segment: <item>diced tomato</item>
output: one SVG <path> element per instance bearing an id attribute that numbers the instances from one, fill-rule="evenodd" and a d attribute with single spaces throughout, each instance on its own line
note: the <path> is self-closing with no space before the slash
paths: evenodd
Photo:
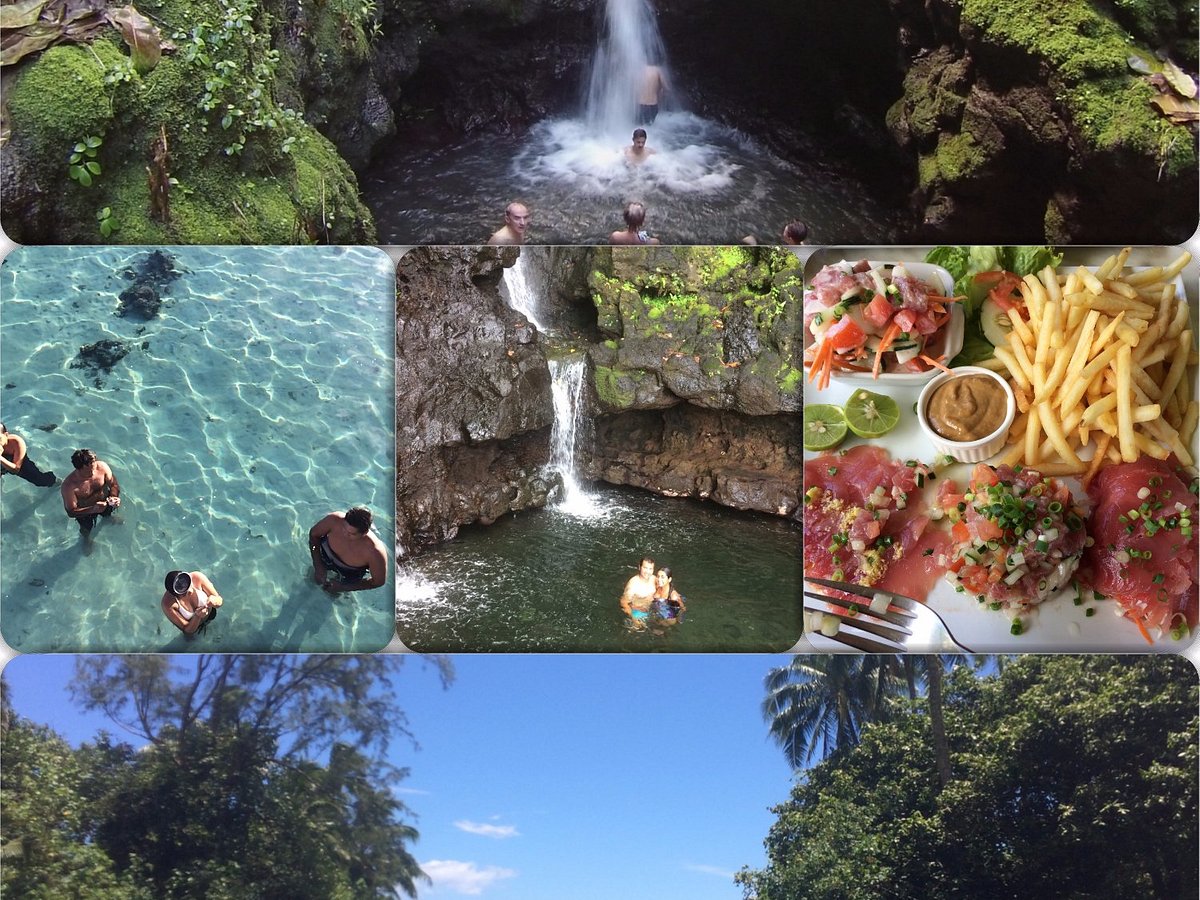
<path id="1" fill-rule="evenodd" d="M 966 563 L 965 558 L 959 557 L 949 564 L 950 571 L 957 573 L 963 568 Z"/>
<path id="2" fill-rule="evenodd" d="M 976 565 L 972 565 L 964 568 L 959 574 L 960 581 L 967 590 L 973 593 L 983 593 L 986 589 L 988 585 L 987 571 L 984 567 Z"/>
<path id="3" fill-rule="evenodd" d="M 980 518 L 975 524 L 977 534 L 980 540 L 986 541 L 999 538 L 1003 536 L 1003 530 L 997 525 L 988 519 L 984 518 Z"/>
<path id="4" fill-rule="evenodd" d="M 863 345 L 866 337 L 865 333 L 859 325 L 849 316 L 843 316 L 840 320 L 831 325 L 822 339 L 837 351 L 849 350 Z"/>
<path id="5" fill-rule="evenodd" d="M 970 530 L 967 524 L 963 521 L 956 522 L 952 529 L 952 536 L 957 543 L 966 543 L 970 538 Z"/>
<path id="6" fill-rule="evenodd" d="M 972 486 L 991 486 L 999 483 L 999 478 L 993 468 L 985 464 L 979 464 L 974 469 L 972 475 Z"/>
<path id="7" fill-rule="evenodd" d="M 910 332 L 913 328 L 917 319 L 917 313 L 910 309 L 903 309 L 896 313 L 895 321 L 902 332 Z"/>
<path id="8" fill-rule="evenodd" d="M 874 327 L 881 330 L 887 325 L 894 311 L 893 307 L 885 294 L 876 294 L 873 300 L 863 310 L 864 319 Z"/>

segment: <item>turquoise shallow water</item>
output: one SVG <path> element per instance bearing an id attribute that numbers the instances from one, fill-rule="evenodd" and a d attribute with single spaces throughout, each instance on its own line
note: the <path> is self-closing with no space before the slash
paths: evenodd
<path id="1" fill-rule="evenodd" d="M 331 598 L 312 583 L 306 531 L 324 514 L 359 504 L 371 508 L 384 546 L 393 547 L 394 278 L 391 263 L 381 251 L 358 248 L 169 248 L 181 277 L 163 290 L 164 306 L 151 321 L 116 316 L 125 269 L 148 256 L 148 248 L 17 248 L 0 267 L 0 413 L 8 429 L 24 437 L 39 468 L 67 476 L 73 450 L 88 446 L 111 465 L 121 486 L 122 508 L 96 526 L 91 554 L 85 554 L 77 525 L 65 516 L 58 488 L 40 489 L 11 475 L 0 479 L 0 633 L 19 651 L 152 651 L 169 650 L 369 652 L 384 647 L 394 631 L 393 584 Z M 160 612 L 163 576 L 171 568 L 198 569 L 208 574 L 226 602 L 219 616 L 194 640 L 185 640 Z M 132 350 L 105 375 L 69 366 L 81 347 L 104 338 L 131 342 Z"/>

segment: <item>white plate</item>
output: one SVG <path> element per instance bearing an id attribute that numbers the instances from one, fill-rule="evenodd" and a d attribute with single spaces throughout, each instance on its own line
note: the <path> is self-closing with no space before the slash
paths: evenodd
<path id="1" fill-rule="evenodd" d="M 977 653 L 1051 652 L 1182 652 L 1190 642 L 1176 641 L 1165 634 L 1150 646 L 1134 623 L 1120 616 L 1121 607 L 1115 600 L 1087 601 L 1090 592 L 1084 591 L 1085 603 L 1075 606 L 1073 587 L 1022 614 L 1023 634 L 1011 635 L 1012 614 L 988 609 L 969 593 L 958 593 L 943 576 L 934 584 L 926 603 L 941 614 L 957 640 Z M 850 434 L 838 450 L 866 443 L 878 443 L 896 460 L 918 459 L 931 464 L 936 452 L 920 428 L 914 409 L 921 387 L 887 382 L 880 379 L 875 390 L 893 396 L 901 409 L 901 421 L 893 432 L 873 442 Z M 821 403 L 843 406 L 859 385 L 835 380 L 822 392 L 812 384 L 805 384 L 804 405 Z M 943 478 L 955 479 L 961 489 L 967 482 L 974 464 L 957 464 L 945 470 L 925 490 L 926 507 L 930 507 Z M 848 646 L 809 631 L 805 636 L 816 652 L 854 652 Z M 1061 478 L 1086 506 L 1087 496 L 1076 478 Z M 1196 328 L 1197 305 L 1193 299 L 1191 309 L 1194 332 Z M 804 451 L 806 461 L 822 454 Z M 1092 617 L 1085 616 L 1088 607 L 1096 608 Z M 1184 296 L 1182 279 L 1177 289 Z M 922 652 L 922 647 L 912 646 L 913 652 Z M 1192 454 L 1200 458 L 1195 445 Z"/>
<path id="2" fill-rule="evenodd" d="M 870 373 L 835 371 L 831 372 L 831 379 L 849 384 L 877 387 L 887 385 L 922 386 L 934 377 L 938 370 L 933 368 L 927 372 L 917 373 L 880 373 L 878 380 Z M 910 275 L 919 279 L 944 296 L 953 296 L 954 280 L 946 268 L 923 262 L 903 262 L 904 267 Z M 965 318 L 960 304 L 956 303 L 951 306 L 951 317 L 945 328 L 945 359 L 951 360 L 962 350 L 965 328 Z M 896 265 L 896 261 L 867 260 L 872 267 L 890 267 Z M 816 339 L 806 327 L 804 349 L 808 349 Z"/>

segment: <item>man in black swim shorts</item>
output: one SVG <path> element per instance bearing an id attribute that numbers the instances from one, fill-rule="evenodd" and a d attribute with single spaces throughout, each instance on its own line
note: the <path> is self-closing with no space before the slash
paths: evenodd
<path id="1" fill-rule="evenodd" d="M 314 569 L 314 581 L 330 594 L 370 589 L 382 586 L 387 580 L 387 552 L 382 541 L 371 531 L 372 513 L 363 507 L 355 507 L 344 513 L 336 512 L 328 514 L 311 528 L 309 534 L 309 546 Z"/>
<path id="2" fill-rule="evenodd" d="M 121 505 L 120 487 L 111 468 L 97 457 L 91 449 L 81 448 L 72 455 L 73 472 L 64 479 L 60 489 L 66 514 L 78 522 L 81 533 L 86 536 L 91 532 L 100 516 L 109 516 Z"/>

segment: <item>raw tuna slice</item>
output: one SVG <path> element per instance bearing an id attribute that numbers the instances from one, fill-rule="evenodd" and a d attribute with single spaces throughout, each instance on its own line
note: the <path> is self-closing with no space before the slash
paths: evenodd
<path id="1" fill-rule="evenodd" d="M 1095 543 L 1086 551 L 1084 577 L 1093 590 L 1116 599 L 1125 608 L 1127 616 L 1146 628 L 1181 633 L 1197 624 L 1197 510 L 1196 479 L 1189 476 L 1173 456 L 1164 462 L 1144 456 L 1135 462 L 1104 467 L 1088 488 L 1094 504 L 1088 529 Z"/>
<path id="2" fill-rule="evenodd" d="M 922 600 L 945 569 L 949 540 L 943 532 L 928 527 L 930 520 L 921 497 L 922 487 L 931 474 L 928 466 L 895 461 L 881 448 L 863 445 L 841 453 L 827 454 L 805 463 L 804 558 L 805 574 L 877 587 Z"/>

